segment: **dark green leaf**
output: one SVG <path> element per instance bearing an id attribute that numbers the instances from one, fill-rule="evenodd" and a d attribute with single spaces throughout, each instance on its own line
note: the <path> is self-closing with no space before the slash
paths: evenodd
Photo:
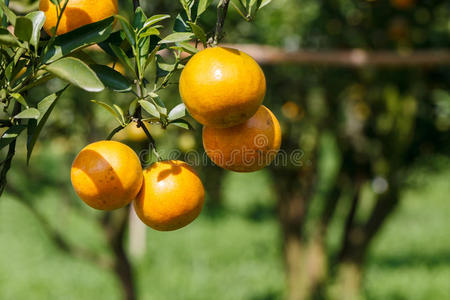
<path id="1" fill-rule="evenodd" d="M 103 90 L 104 86 L 93 70 L 89 68 L 89 66 L 80 60 L 72 57 L 67 57 L 56 61 L 49 65 L 45 67 L 46 70 L 56 76 L 66 81 L 87 91 L 94 92 L 98 92 Z"/>
<path id="2" fill-rule="evenodd" d="M 97 44 L 105 51 L 105 52 L 114 57 L 116 55 L 110 47 L 110 44 L 114 45 L 118 47 L 121 47 L 126 54 L 127 57 L 134 57 L 131 46 L 126 39 L 125 34 L 123 31 L 118 31 L 113 33 L 104 41 Z"/>
<path id="3" fill-rule="evenodd" d="M 184 103 L 181 103 L 173 108 L 169 113 L 168 116 L 168 120 L 171 121 L 184 117 L 186 113 L 186 108 Z"/>
<path id="4" fill-rule="evenodd" d="M 188 22 L 191 27 L 192 30 L 198 40 L 200 40 L 205 47 L 206 48 L 207 39 L 206 34 L 202 28 L 198 25 L 194 23 L 190 22 Z"/>
<path id="5" fill-rule="evenodd" d="M 16 22 L 16 24 L 14 28 L 14 33 L 16 37 L 23 41 L 29 42 L 31 38 L 33 31 L 33 24 L 32 22 L 29 18 L 25 17 L 17 17 Z"/>
<path id="6" fill-rule="evenodd" d="M 96 65 L 90 65 L 91 69 L 96 73 L 98 77 L 106 87 L 118 92 L 126 92 L 131 91 L 132 87 L 131 82 L 125 77 L 121 74 L 115 70 L 109 67 L 102 65 L 94 64 Z"/>
<path id="7" fill-rule="evenodd" d="M 119 15 L 114 16 L 118 19 L 120 23 L 128 41 L 131 45 L 135 45 L 136 43 L 136 34 L 133 28 L 129 22 L 123 17 Z"/>
<path id="8" fill-rule="evenodd" d="M 102 42 L 108 38 L 111 33 L 114 21 L 114 17 L 110 17 L 98 22 L 89 24 L 62 35 L 56 37 L 54 43 L 43 58 L 43 63 L 49 63 L 69 54 L 74 51 L 93 44 Z"/>
<path id="9" fill-rule="evenodd" d="M 145 21 L 146 23 L 147 18 L 144 12 L 141 7 L 138 7 L 135 12 L 135 15 L 133 21 L 133 27 L 139 30 L 139 29 L 143 28 Z"/>
<path id="10" fill-rule="evenodd" d="M 186 22 L 188 19 L 185 12 L 180 13 L 182 14 L 178 14 L 175 20 L 173 31 L 178 32 L 188 32 L 189 30 L 189 26 Z"/>

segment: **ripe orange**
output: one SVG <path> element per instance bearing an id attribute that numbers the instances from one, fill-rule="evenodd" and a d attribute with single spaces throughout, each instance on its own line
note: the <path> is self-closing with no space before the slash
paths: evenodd
<path id="1" fill-rule="evenodd" d="M 221 47 L 216 47 L 203 50 L 194 55 L 186 65 L 181 74 L 179 88 L 181 96 L 192 117 L 202 124 L 210 127 L 227 128 L 244 122 L 255 114 L 262 102 L 266 91 L 266 83 L 263 71 L 253 58 L 239 50 Z"/>
<path id="2" fill-rule="evenodd" d="M 139 159 L 135 152 L 129 147 L 121 143 L 114 141 L 100 141 L 91 144 L 82 149 L 75 159 L 71 169 L 71 176 L 72 184 L 77 194 L 85 203 L 94 208 L 104 210 L 113 210 L 124 206 L 131 202 L 136 196 L 141 188 L 143 179 L 142 170 Z"/>
<path id="3" fill-rule="evenodd" d="M 203 131 L 203 143 L 205 151 L 214 163 L 222 168 L 238 172 L 252 172 L 263 168 L 270 164 L 274 159 L 279 150 L 281 143 L 281 130 L 279 122 L 270 110 L 264 106 L 261 106 L 255 115 L 244 123 L 230 128 L 216 128 L 204 126 Z"/>
<path id="4" fill-rule="evenodd" d="M 141 190 L 134 203 L 135 210 L 140 219 L 146 224 L 154 229 L 162 231 L 169 231 L 181 228 L 192 222 L 201 212 L 204 200 L 204 188 L 202 183 L 192 167 L 183 161 L 172 160 L 153 163 L 155 164 L 144 170 L 144 182 Z"/>
<path id="5" fill-rule="evenodd" d="M 117 0 L 70 0 L 64 12 L 57 31 L 57 35 L 63 34 L 88 24 L 102 20 L 113 15 L 118 14 L 118 4 Z M 40 0 L 39 9 L 45 13 L 46 19 L 44 26 L 45 31 L 51 36 L 51 28 L 56 26 L 57 18 L 56 6 L 49 0 Z M 61 1 L 63 5 L 65 1 Z"/>

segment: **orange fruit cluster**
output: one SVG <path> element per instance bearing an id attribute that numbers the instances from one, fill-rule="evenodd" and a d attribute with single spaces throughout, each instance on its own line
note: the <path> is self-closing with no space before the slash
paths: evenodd
<path id="1" fill-rule="evenodd" d="M 262 70 L 255 60 L 243 52 L 235 49 L 220 47 L 216 47 L 203 50 L 194 55 L 186 65 L 181 74 L 179 88 L 181 97 L 192 117 L 203 125 L 203 145 L 206 153 L 216 165 L 226 169 L 238 172 L 252 172 L 264 168 L 272 162 L 279 150 L 281 143 L 281 130 L 278 120 L 270 110 L 262 104 L 266 91 L 266 80 Z"/>
<path id="2" fill-rule="evenodd" d="M 187 164 L 181 161 L 165 161 L 155 163 L 143 171 L 138 157 L 132 149 L 124 144 L 114 141 L 99 141 L 91 144 L 82 149 L 73 162 L 71 170 L 71 181 L 76 193 L 88 205 L 99 210 L 111 210 L 124 207 L 134 200 L 134 206 L 137 214 L 145 224 L 157 230 L 165 231 L 179 229 L 191 223 L 201 212 L 204 200 L 204 188 L 196 172 Z"/>

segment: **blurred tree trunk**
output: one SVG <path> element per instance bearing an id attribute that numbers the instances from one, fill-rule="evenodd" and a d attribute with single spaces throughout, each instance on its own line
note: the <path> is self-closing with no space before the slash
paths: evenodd
<path id="1" fill-rule="evenodd" d="M 202 169 L 203 181 L 207 195 L 207 201 L 205 205 L 205 210 L 207 214 L 212 216 L 217 214 L 221 212 L 223 207 L 222 196 L 222 184 L 225 171 L 221 168 L 212 165 L 208 165 Z"/>
<path id="2" fill-rule="evenodd" d="M 309 254 L 308 247 L 303 238 L 302 233 L 302 228 L 305 220 L 306 212 L 312 189 L 314 178 L 313 169 L 305 167 L 295 170 L 281 170 L 273 169 L 274 175 L 277 179 L 278 197 L 278 206 L 279 216 L 283 237 L 283 247 L 289 287 L 289 300 L 296 300 L 307 299 L 310 295 L 311 280 L 315 278 L 318 271 L 314 259 L 310 259 Z"/>

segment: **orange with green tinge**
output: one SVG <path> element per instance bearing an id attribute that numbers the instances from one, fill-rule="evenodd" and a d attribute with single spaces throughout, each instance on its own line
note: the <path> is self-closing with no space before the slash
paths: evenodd
<path id="1" fill-rule="evenodd" d="M 57 31 L 57 35 L 63 34 L 88 24 L 100 21 L 111 16 L 118 14 L 118 0 L 69 0 L 62 17 Z M 44 30 L 50 35 L 52 35 L 51 30 L 57 23 L 57 15 L 56 6 L 49 0 L 40 0 L 39 9 L 45 13 L 46 19 L 44 26 Z M 62 5 L 65 3 L 61 1 Z"/>
<path id="2" fill-rule="evenodd" d="M 161 231 L 169 231 L 178 229 L 187 225 L 197 218 L 202 209 L 204 201 L 204 188 L 202 183 L 198 176 L 192 167 L 183 161 L 171 160 L 167 161 L 156 162 L 148 168 L 144 170 L 144 182 L 141 190 L 134 203 L 135 210 L 140 219 L 147 225 L 154 229 Z"/>
<path id="3" fill-rule="evenodd" d="M 91 144 L 82 149 L 73 162 L 71 170 L 71 178 L 72 184 L 77 194 L 85 203 L 94 208 L 102 210 L 113 210 L 127 205 L 136 197 L 142 185 L 143 179 L 142 168 L 138 157 L 132 149 L 124 144 L 114 141 L 100 141 Z"/>
<path id="4" fill-rule="evenodd" d="M 205 126 L 202 133 L 204 149 L 207 154 L 215 164 L 222 168 L 238 172 L 252 172 L 263 168 L 270 164 L 274 159 L 280 148 L 281 142 L 281 130 L 279 122 L 272 112 L 266 106 L 261 106 L 254 116 L 242 124 L 229 128 L 216 128 Z"/>
<path id="5" fill-rule="evenodd" d="M 179 88 L 181 97 L 192 117 L 202 124 L 210 127 L 225 128 L 240 124 L 254 115 L 263 101 L 266 90 L 266 83 L 263 71 L 253 58 L 243 52 L 235 49 L 220 47 L 216 47 L 203 50 L 194 55 L 186 65 L 181 74 Z"/>

